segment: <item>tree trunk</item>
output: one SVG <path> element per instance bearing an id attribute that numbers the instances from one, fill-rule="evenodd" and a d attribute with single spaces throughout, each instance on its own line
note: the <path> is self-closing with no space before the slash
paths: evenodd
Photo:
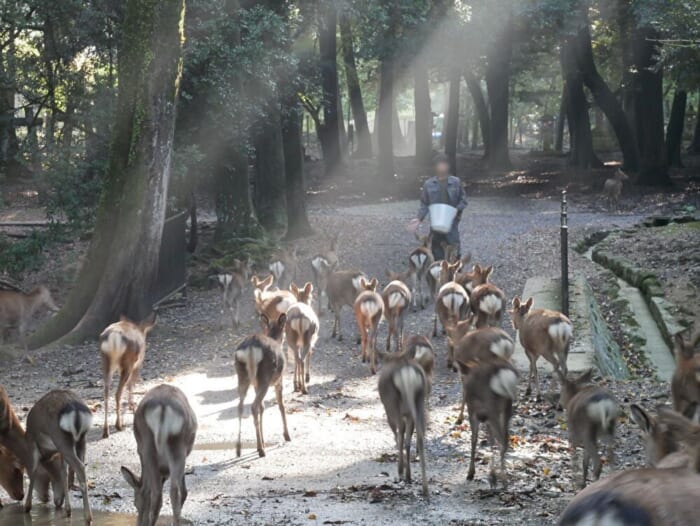
<path id="1" fill-rule="evenodd" d="M 182 63 L 184 0 L 162 0 L 147 2 L 128 0 L 126 4 L 119 64 L 118 101 L 108 167 L 93 238 L 86 260 L 77 281 L 61 311 L 32 336 L 30 343 L 33 348 L 60 338 L 61 343 L 71 343 L 95 336 L 122 313 L 139 321 L 152 310 L 151 291 L 156 281 L 161 238 L 165 216 L 176 108 Z"/>
<path id="2" fill-rule="evenodd" d="M 594 153 L 590 123 L 589 106 L 585 95 L 582 76 L 580 70 L 576 67 L 575 44 L 570 40 L 566 40 L 561 46 L 561 57 L 562 71 L 566 92 L 566 116 L 569 124 L 570 138 L 570 165 L 582 168 L 598 167 L 603 165 Z"/>
<path id="3" fill-rule="evenodd" d="M 4 175 L 10 177 L 17 175 L 19 164 L 17 158 L 19 148 L 19 144 L 13 122 L 15 114 L 14 99 L 15 94 L 13 87 L 15 85 L 14 70 L 11 63 L 14 59 L 12 51 L 15 47 L 8 44 L 9 52 L 4 54 L 7 58 L 0 57 L 0 172 Z M 15 31 L 11 26 L 10 31 Z"/>
<path id="4" fill-rule="evenodd" d="M 555 134 L 555 141 L 554 150 L 559 153 L 563 152 L 563 146 L 564 130 L 566 121 L 567 103 L 567 90 L 565 85 L 562 91 L 562 93 Z"/>
<path id="5" fill-rule="evenodd" d="M 677 90 L 674 96 L 670 117 L 667 129 L 666 141 L 667 151 L 667 158 L 670 166 L 677 167 L 683 167 L 681 156 L 681 150 L 685 120 L 686 107 L 687 103 L 687 92 L 684 90 Z"/>
<path id="6" fill-rule="evenodd" d="M 688 153 L 695 154 L 700 154 L 700 96 L 697 101 L 699 101 L 698 106 L 696 109 L 696 118 L 694 132 L 692 141 L 688 148 Z"/>
<path id="7" fill-rule="evenodd" d="M 488 107 L 479 80 L 470 70 L 465 73 L 465 79 L 472 98 L 477 115 L 484 145 L 484 158 L 488 160 L 490 152 L 490 127 L 491 125 Z M 473 149 L 478 148 L 478 139 L 475 143 L 473 141 Z M 475 140 L 478 138 L 478 133 L 473 133 Z"/>
<path id="8" fill-rule="evenodd" d="M 380 181 L 388 183 L 392 182 L 394 178 L 394 172 L 393 135 L 392 131 L 393 127 L 393 63 L 390 57 L 386 57 L 381 61 L 380 68 L 380 85 L 376 129 L 378 152 L 378 168 Z"/>
<path id="9" fill-rule="evenodd" d="M 348 88 L 348 94 L 355 126 L 355 139 L 357 144 L 357 148 L 354 154 L 355 158 L 370 158 L 372 155 L 372 146 L 367 117 L 363 101 L 359 79 L 357 71 L 353 46 L 353 40 L 350 19 L 346 13 L 342 13 L 339 18 L 342 53 L 346 76 L 346 80 Z"/>
<path id="10" fill-rule="evenodd" d="M 457 162 L 456 158 L 457 148 L 457 136 L 459 120 L 459 107 L 460 85 L 461 76 L 459 69 L 455 68 L 450 72 L 449 85 L 448 110 L 446 117 L 447 121 L 445 137 L 445 153 L 449 158 L 451 173 L 457 175 Z"/>
<path id="11" fill-rule="evenodd" d="M 580 72 L 584 83 L 590 90 L 596 102 L 605 114 L 613 129 L 623 155 L 623 168 L 632 171 L 637 171 L 639 164 L 639 152 L 635 144 L 632 129 L 620 103 L 598 72 L 594 61 L 588 17 L 584 15 L 584 22 L 573 44 L 575 48 L 576 65 Z"/>
<path id="12" fill-rule="evenodd" d="M 286 208 L 285 197 L 286 190 L 285 173 L 285 161 L 283 147 L 280 110 L 276 100 L 266 104 L 265 115 L 257 125 L 254 140 L 254 144 L 256 156 L 256 168 L 255 201 L 258 219 L 263 227 L 268 230 L 279 230 L 285 228 L 286 218 L 285 212 Z"/>
<path id="13" fill-rule="evenodd" d="M 286 195 L 287 228 L 286 239 L 291 240 L 310 235 L 312 231 L 308 218 L 306 206 L 306 187 L 304 171 L 304 166 L 302 132 L 302 112 L 296 96 L 293 92 L 284 101 L 282 117 L 282 132 L 286 181 L 285 187 Z"/>
<path id="14" fill-rule="evenodd" d="M 641 154 L 638 184 L 649 185 L 670 185 L 670 179 L 668 174 L 666 152 L 664 136 L 663 87 L 663 70 L 657 59 L 656 43 L 649 40 L 658 40 L 658 32 L 652 28 L 641 28 L 636 32 L 633 45 L 633 56 L 636 73 L 633 80 L 635 113 L 637 121 L 637 140 Z"/>
<path id="15" fill-rule="evenodd" d="M 512 50 L 512 41 L 511 28 L 512 24 L 508 22 L 502 36 L 495 44 L 491 46 L 487 56 L 488 63 L 486 73 L 486 80 L 490 113 L 489 167 L 493 170 L 509 170 L 512 166 L 509 158 L 508 143 L 509 105 L 510 65 Z"/>
<path id="16" fill-rule="evenodd" d="M 474 108 L 474 117 L 471 123 L 472 130 L 471 131 L 471 140 L 470 149 L 475 151 L 478 147 L 479 143 L 479 119 L 477 113 L 475 105 Z"/>
<path id="17" fill-rule="evenodd" d="M 321 144 L 326 146 L 323 151 L 326 175 L 332 173 L 340 163 L 340 147 L 338 105 L 338 88 L 336 28 L 337 16 L 334 2 L 327 2 L 322 11 L 319 29 L 319 44 L 321 79 L 323 98 L 323 114 L 324 118 L 323 129 L 324 140 Z"/>
<path id="18" fill-rule="evenodd" d="M 414 96 L 415 118 L 415 147 L 416 165 L 420 167 L 427 167 L 431 165 L 433 151 L 432 140 L 433 119 L 432 114 L 429 86 L 429 75 L 427 63 L 419 58 L 414 64 Z"/>

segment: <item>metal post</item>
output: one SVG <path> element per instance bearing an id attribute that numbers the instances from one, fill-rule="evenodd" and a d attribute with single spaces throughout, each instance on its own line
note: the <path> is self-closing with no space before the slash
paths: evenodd
<path id="1" fill-rule="evenodd" d="M 569 312 L 569 283 L 568 260 L 568 221 L 567 198 L 566 190 L 563 190 L 561 201 L 561 288 L 562 312 L 568 316 Z"/>

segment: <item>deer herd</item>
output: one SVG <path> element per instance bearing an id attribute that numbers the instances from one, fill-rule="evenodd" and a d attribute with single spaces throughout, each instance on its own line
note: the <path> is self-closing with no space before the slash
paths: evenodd
<path id="1" fill-rule="evenodd" d="M 318 342 L 324 305 L 333 313 L 332 338 L 343 339 L 341 317 L 344 305 L 354 312 L 361 360 L 374 375 L 379 367 L 378 392 L 398 448 L 398 479 L 411 483 L 411 443 L 415 432 L 423 496 L 429 499 L 429 464 L 426 451 L 426 421 L 438 354 L 433 342 L 443 332 L 447 370 L 459 374 L 462 394 L 457 424 L 464 422 L 466 410 L 472 437 L 467 480 L 475 477 L 479 426 L 485 425 L 492 453 L 488 477 L 492 488 L 508 486 L 505 457 L 511 441 L 509 429 L 519 390 L 520 375 L 511 361 L 516 346 L 513 339 L 502 327 L 507 295 L 490 281 L 493 267 L 476 264 L 468 271 L 469 255 L 460 258 L 454 247 L 443 245 L 446 260 L 434 261 L 429 237 L 408 254 L 406 270 L 387 270 L 386 286 L 360 270 L 341 268 L 335 235 L 326 251 L 312 256 L 309 264 L 313 281 L 297 286 L 298 256 L 295 250 L 285 250 L 270 261 L 266 278 L 253 275 L 250 261 L 235 260 L 229 270 L 211 277 L 222 289 L 222 307 L 227 324 L 240 325 L 239 307 L 249 282 L 261 329 L 238 343 L 231 357 L 238 381 L 238 431 L 235 455 L 240 456 L 244 400 L 251 384 L 255 393 L 251 411 L 259 457 L 266 455 L 263 427 L 264 399 L 273 386 L 286 440 L 290 441 L 282 387 L 289 356 L 293 362 L 293 391 L 304 395 L 310 390 L 312 356 Z M 525 394 L 541 399 L 537 363 L 540 356 L 551 364 L 560 393 L 559 404 L 565 411 L 574 472 L 581 468 L 579 483 L 582 490 L 570 503 L 559 520 L 562 526 L 696 524 L 695 503 L 700 496 L 700 333 L 689 341 L 680 335 L 675 337 L 676 369 L 671 385 L 672 408 L 659 407 L 654 415 L 635 403 L 628 408 L 644 439 L 648 468 L 621 470 L 599 481 L 603 464 L 600 452 L 605 445 L 607 465 L 614 466 L 615 427 L 624 410 L 611 392 L 593 382 L 591 370 L 573 377 L 568 374 L 567 359 L 574 328 L 570 320 L 560 312 L 540 308 L 515 296 L 509 313 L 530 366 Z M 92 425 L 92 411 L 73 391 L 53 390 L 37 401 L 26 417 L 26 431 L 15 414 L 5 389 L 0 386 L 0 484 L 14 500 L 26 497 L 25 510 L 31 510 L 33 492 L 45 503 L 51 489 L 55 506 L 70 511 L 69 489 L 77 475 L 87 524 L 92 521 L 85 468 L 86 436 Z M 198 420 L 183 391 L 164 383 L 148 391 L 135 409 L 133 426 L 141 468 L 140 477 L 122 466 L 122 476 L 134 490 L 139 526 L 155 525 L 161 508 L 163 482 L 170 477 L 170 499 L 176 524 L 187 495 L 184 476 L 186 459 L 193 447 Z M 132 391 L 146 356 L 146 338 L 156 321 L 154 315 L 138 323 L 124 318 L 108 326 L 100 335 L 99 350 L 104 380 L 104 439 L 109 438 L 108 403 L 113 373 L 120 373 L 115 399 L 116 429 L 123 429 L 121 398 L 126 387 L 129 407 L 133 410 Z M 18 327 L 22 344 L 28 319 L 41 305 L 56 310 L 47 288 L 40 287 L 30 294 L 0 291 L 0 325 Z M 410 312 L 425 308 L 434 303 L 434 323 L 430 334 L 407 334 L 405 321 Z M 378 329 L 385 318 L 389 330 L 384 347 L 377 343 Z M 22 474 L 27 471 L 30 486 L 24 491 Z M 587 486 L 591 462 L 594 483 Z"/>

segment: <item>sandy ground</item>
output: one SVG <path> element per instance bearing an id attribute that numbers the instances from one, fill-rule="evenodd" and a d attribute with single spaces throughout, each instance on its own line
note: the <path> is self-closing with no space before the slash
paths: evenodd
<path id="1" fill-rule="evenodd" d="M 395 448 L 376 390 L 376 380 L 359 360 L 354 338 L 354 324 L 350 310 L 343 311 L 343 330 L 347 338 L 341 344 L 330 339 L 331 317 L 323 316 L 321 335 L 313 359 L 309 396 L 292 394 L 289 366 L 284 390 L 292 442 L 283 442 L 279 412 L 269 392 L 265 417 L 266 457 L 260 460 L 255 451 L 255 436 L 247 405 L 243 421 L 243 456 L 236 459 L 234 447 L 238 399 L 231 361 L 237 341 L 257 328 L 250 301 L 244 306 L 244 327 L 234 333 L 222 324 L 218 292 L 191 290 L 187 306 L 165 311 L 152 335 L 137 397 L 159 382 L 171 382 L 185 390 L 198 415 L 199 429 L 195 448 L 188 461 L 191 471 L 186 480 L 190 491 L 183 515 L 195 524 L 460 524 L 552 524 L 575 491 L 562 418 L 547 401 L 537 404 L 524 397 L 524 384 L 512 423 L 512 447 L 508 457 L 510 489 L 491 492 L 488 485 L 488 449 L 482 441 L 475 481 L 466 482 L 469 426 L 454 426 L 460 390 L 458 377 L 445 369 L 444 338 L 435 340 L 438 364 L 430 408 L 427 451 L 431 501 L 420 498 L 420 485 L 405 486 L 396 482 Z M 92 507 L 102 511 L 133 512 L 131 491 L 118 472 L 121 464 L 138 469 L 130 412 L 126 414 L 127 430 L 101 440 L 102 387 L 96 343 L 39 354 L 36 366 L 10 362 L 0 373 L 0 382 L 6 387 L 23 421 L 31 404 L 50 388 L 69 387 L 77 391 L 96 412 L 87 452 Z M 558 275 L 559 204 L 553 201 L 482 197 L 472 199 L 462 222 L 463 251 L 471 251 L 475 262 L 495 265 L 493 282 L 505 289 L 508 297 L 521 293 L 526 277 Z M 406 257 L 415 242 L 402 226 L 415 212 L 414 201 L 338 208 L 330 207 L 312 209 L 312 223 L 321 232 L 341 231 L 341 267 L 359 267 L 382 280 L 385 268 L 404 269 Z M 611 215 L 574 208 L 569 217 L 573 236 L 593 227 L 627 226 L 639 220 L 639 215 Z M 610 386 L 625 403 L 641 389 L 650 407 L 665 399 L 666 389 L 650 379 Z M 641 464 L 642 455 L 637 432 L 623 417 L 620 431 L 622 452 L 617 467 Z M 432 309 L 409 315 L 407 329 L 426 333 L 432 322 Z M 318 240 L 308 240 L 301 244 L 303 278 L 308 274 L 308 259 L 320 245 Z M 591 264 L 572 254 L 574 269 L 592 273 Z M 379 334 L 382 345 L 386 334 L 385 324 Z M 170 512 L 167 496 L 163 510 Z M 511 332 L 510 319 L 503 324 Z"/>

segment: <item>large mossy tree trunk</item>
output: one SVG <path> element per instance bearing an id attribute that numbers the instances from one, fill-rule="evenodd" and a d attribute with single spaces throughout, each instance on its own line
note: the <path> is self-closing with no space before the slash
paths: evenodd
<path id="1" fill-rule="evenodd" d="M 296 94 L 292 93 L 283 100 L 282 119 L 282 134 L 286 182 L 285 186 L 286 196 L 287 230 L 286 239 L 291 240 L 310 235 L 312 231 L 308 218 L 306 203 L 306 184 L 305 180 L 302 132 L 302 111 Z"/>
<path id="2" fill-rule="evenodd" d="M 508 170 L 512 167 L 509 156 L 509 117 L 510 73 L 512 50 L 512 37 L 511 33 L 512 23 L 508 22 L 500 38 L 490 46 L 487 58 L 486 82 L 488 91 L 488 101 L 490 112 L 490 131 L 488 163 L 490 169 L 498 171 Z"/>
<path id="3" fill-rule="evenodd" d="M 283 230 L 286 225 L 286 189 L 285 162 L 283 146 L 281 113 L 277 100 L 272 100 L 265 105 L 263 117 L 256 123 L 254 132 L 255 164 L 255 202 L 258 219 L 263 227 L 268 230 Z"/>
<path id="4" fill-rule="evenodd" d="M 445 129 L 445 153 L 449 158 L 451 173 L 457 176 L 457 161 L 456 157 L 457 151 L 457 141 L 459 118 L 459 104 L 461 75 L 459 69 L 455 68 L 450 71 L 449 76 L 448 110 L 446 116 L 447 123 Z"/>
<path id="5" fill-rule="evenodd" d="M 570 39 L 566 39 L 561 45 L 561 57 L 562 73 L 564 81 L 566 106 L 566 117 L 569 124 L 570 139 L 570 152 L 569 161 L 572 166 L 583 168 L 599 167 L 603 165 L 595 153 L 593 147 L 588 101 L 585 94 L 583 80 L 581 72 L 577 67 L 574 46 L 576 45 Z"/>
<path id="6" fill-rule="evenodd" d="M 566 86 L 563 86 L 562 92 L 556 125 L 555 134 L 554 150 L 559 153 L 563 152 L 564 131 L 566 122 L 567 106 L 568 106 L 567 99 L 567 94 L 568 92 Z"/>
<path id="7" fill-rule="evenodd" d="M 343 61 L 346 74 L 346 80 L 348 88 L 348 95 L 349 99 L 355 126 L 355 135 L 357 146 L 354 156 L 357 158 L 370 158 L 372 155 L 372 146 L 367 117 L 362 96 L 361 88 L 357 71 L 353 42 L 352 28 L 349 16 L 346 13 L 342 13 L 339 18 L 339 22 Z"/>
<path id="8" fill-rule="evenodd" d="M 429 85 L 429 72 L 427 63 L 419 58 L 413 63 L 414 85 L 415 131 L 415 151 L 416 165 L 420 167 L 428 167 L 431 163 L 433 150 L 432 139 L 432 135 L 433 121 Z"/>
<path id="9" fill-rule="evenodd" d="M 33 348 L 58 340 L 64 343 L 75 343 L 93 337 L 122 314 L 134 319 L 142 319 L 152 310 L 151 291 L 157 277 L 159 251 L 166 211 L 166 203 L 176 111 L 182 65 L 184 0 L 127 0 L 119 60 L 118 99 L 108 167 L 92 242 L 77 281 L 61 311 L 34 334 L 30 342 Z"/>
<path id="10" fill-rule="evenodd" d="M 473 102 L 478 119 L 480 129 L 484 145 L 484 158 L 488 160 L 490 151 L 490 116 L 488 106 L 482 90 L 480 81 L 474 73 L 470 71 L 465 71 L 465 80 Z M 473 133 L 473 137 L 477 137 L 479 133 Z M 477 147 L 473 146 L 474 150 Z"/>
<path id="11" fill-rule="evenodd" d="M 378 153 L 378 162 L 379 178 L 381 183 L 393 183 L 394 175 L 393 128 L 393 78 L 394 74 L 393 67 L 393 62 L 390 57 L 386 57 L 381 61 L 380 68 L 380 78 L 379 97 L 377 114 L 376 129 Z"/>
<path id="12" fill-rule="evenodd" d="M 612 127 L 623 155 L 623 168 L 632 171 L 637 171 L 639 164 L 639 153 L 635 144 L 633 131 L 621 104 L 597 70 L 594 59 L 588 17 L 584 14 L 582 25 L 572 44 L 575 50 L 576 66 L 580 73 L 584 83 L 591 92 L 597 104 L 604 113 Z"/>
<path id="13" fill-rule="evenodd" d="M 663 85 L 663 69 L 658 60 L 657 42 L 659 37 L 658 31 L 651 27 L 637 29 L 633 41 L 633 57 L 635 73 L 633 77 L 634 111 L 636 121 L 635 126 L 638 147 L 640 152 L 639 175 L 638 183 L 644 185 L 667 185 L 671 183 L 668 172 L 664 134 Z"/>
<path id="14" fill-rule="evenodd" d="M 699 106 L 696 110 L 696 117 L 694 130 L 693 137 L 691 143 L 688 148 L 688 153 L 693 154 L 700 154 L 700 96 L 699 97 Z M 700 95 L 700 90 L 698 94 Z"/>
<path id="15" fill-rule="evenodd" d="M 677 89 L 674 95 L 666 136 L 667 157 L 669 166 L 676 167 L 682 167 L 681 149 L 684 129 L 687 100 L 687 92 L 681 89 Z"/>
<path id="16" fill-rule="evenodd" d="M 331 175 L 341 162 L 340 134 L 339 130 L 338 99 L 337 40 L 336 30 L 337 24 L 337 14 L 334 2 L 325 2 L 321 12 L 318 36 L 319 46 L 323 112 L 324 121 L 321 132 L 324 136 L 321 142 L 322 146 L 326 173 Z"/>

